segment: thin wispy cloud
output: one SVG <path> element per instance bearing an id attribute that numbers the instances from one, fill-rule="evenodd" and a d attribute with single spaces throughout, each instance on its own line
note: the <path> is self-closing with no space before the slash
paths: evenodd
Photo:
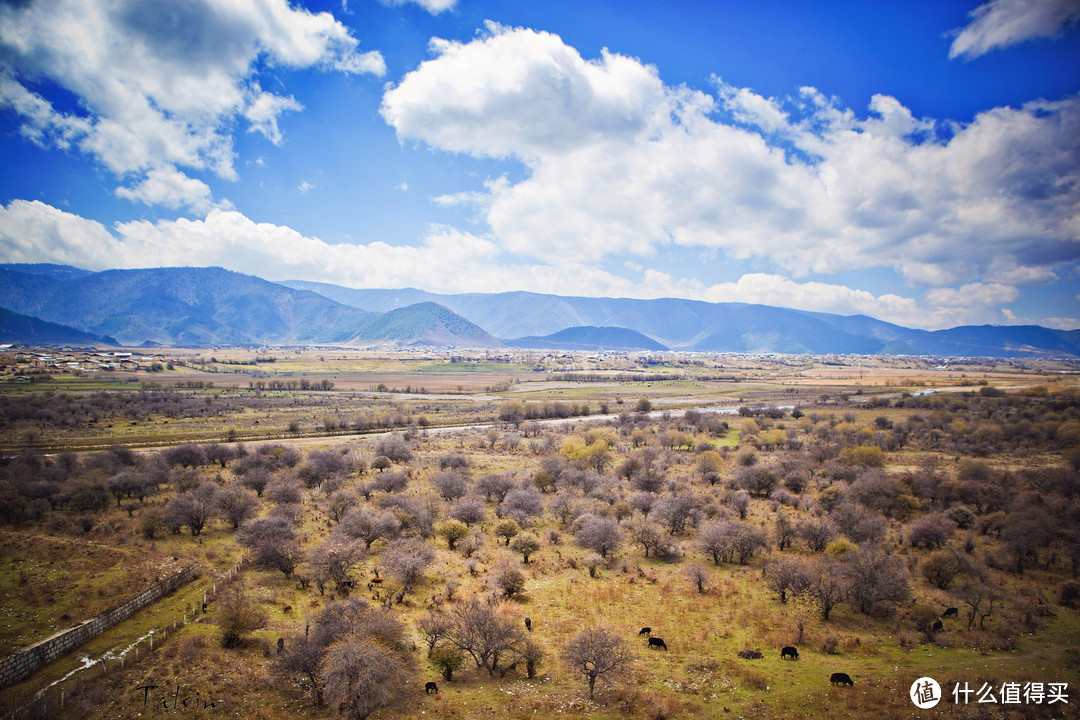
<path id="1" fill-rule="evenodd" d="M 956 36 L 950 48 L 949 58 L 973 59 L 992 51 L 1034 39 L 1055 37 L 1080 21 L 1080 3 L 1075 0 L 992 0 L 979 6 L 971 12 L 972 22 L 955 32 Z"/>

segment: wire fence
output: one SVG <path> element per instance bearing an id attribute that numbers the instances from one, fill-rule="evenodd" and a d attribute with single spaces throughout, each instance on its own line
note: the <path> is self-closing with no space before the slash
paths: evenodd
<path id="1" fill-rule="evenodd" d="M 163 647 L 181 628 L 204 614 L 209 603 L 215 601 L 226 585 L 237 577 L 246 561 L 245 557 L 219 575 L 203 593 L 201 604 L 194 602 L 186 603 L 180 614 L 173 616 L 172 621 L 151 629 L 122 649 L 112 648 L 95 659 L 88 656 L 82 656 L 80 665 L 35 693 L 30 702 L 5 712 L 4 720 L 50 720 L 65 716 L 65 707 L 84 692 L 86 683 L 114 669 L 122 670 Z"/>

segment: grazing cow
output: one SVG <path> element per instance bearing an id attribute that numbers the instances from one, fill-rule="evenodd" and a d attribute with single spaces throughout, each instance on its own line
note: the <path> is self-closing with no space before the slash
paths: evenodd
<path id="1" fill-rule="evenodd" d="M 651 627 L 643 627 L 639 632 L 639 636 L 644 635 L 651 635 Z"/>
<path id="2" fill-rule="evenodd" d="M 284 639 L 279 637 L 277 641 L 277 653 L 280 653 L 279 654 L 283 651 L 284 647 Z"/>
<path id="3" fill-rule="evenodd" d="M 648 642 L 648 647 L 653 648 L 662 649 L 666 651 L 668 649 L 665 642 L 662 638 L 649 637 Z"/>
<path id="4" fill-rule="evenodd" d="M 785 646 L 781 652 L 781 659 L 788 657 L 794 660 L 798 660 L 799 654 L 796 648 L 792 646 Z"/>
<path id="5" fill-rule="evenodd" d="M 831 674 L 830 683 L 834 685 L 844 685 L 853 686 L 853 681 L 848 674 L 839 672 Z"/>
<path id="6" fill-rule="evenodd" d="M 288 605 L 283 608 L 283 612 L 286 613 L 291 613 L 292 609 L 292 605 Z"/>
<path id="7" fill-rule="evenodd" d="M 429 694 L 433 691 L 437 696 L 439 691 L 438 688 L 437 683 L 433 681 L 430 681 L 425 684 L 425 694 Z"/>
<path id="8" fill-rule="evenodd" d="M 943 622 L 940 620 L 938 620 L 933 623 L 932 628 L 932 632 L 936 632 L 943 631 Z"/>
<path id="9" fill-rule="evenodd" d="M 958 612 L 959 612 L 957 607 L 951 607 L 946 609 L 942 616 L 943 618 L 954 617 L 958 617 Z"/>
<path id="10" fill-rule="evenodd" d="M 532 623 L 530 618 L 525 616 L 524 621 L 525 625 L 528 631 L 531 632 L 532 630 Z"/>

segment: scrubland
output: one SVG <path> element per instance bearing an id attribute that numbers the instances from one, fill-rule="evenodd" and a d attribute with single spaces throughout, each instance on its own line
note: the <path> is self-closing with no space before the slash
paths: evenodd
<path id="1" fill-rule="evenodd" d="M 322 427 L 324 438 L 244 440 L 244 433 L 135 452 L 119 430 L 109 450 L 73 452 L 24 440 L 83 443 L 89 414 L 119 427 L 124 406 L 141 403 L 137 422 L 163 428 L 169 402 L 189 409 L 198 433 L 240 427 L 235 418 L 252 411 L 288 430 L 290 390 L 272 409 L 245 406 L 271 391 L 141 387 L 135 400 L 100 387 L 87 394 L 42 388 L 3 393 L 5 407 L 63 408 L 28 439 L 29 413 L 5 421 L 5 439 L 22 438 L 0 465 L 1 643 L 12 651 L 101 612 L 176 567 L 199 563 L 203 576 L 0 696 L 6 706 L 33 717 L 35 692 L 81 665 L 179 616 L 187 620 L 151 653 L 91 667 L 65 681 L 64 717 L 121 718 L 180 712 L 248 717 L 641 717 L 914 717 L 908 688 L 917 677 L 934 677 L 950 697 L 925 715 L 966 717 L 1074 717 L 1080 673 L 1080 397 L 1067 377 L 1005 367 L 936 374 L 927 368 L 749 364 L 700 369 L 697 377 L 639 382 L 514 382 L 446 403 L 465 422 L 486 425 L 442 432 L 430 398 L 336 389 L 309 392 L 328 417 L 345 416 L 349 427 Z M 1067 683 L 1068 704 L 952 704 L 951 689 L 962 684 Z M 604 631 L 596 660 L 612 660 L 590 692 L 577 639 L 593 628 Z M 419 403 L 371 436 L 356 435 L 358 414 L 388 412 L 391 403 Z M 560 402 L 581 422 L 546 424 Z M 243 570 L 229 583 L 217 578 L 243 556 Z M 317 429 L 307 405 L 298 416 L 309 436 Z M 834 671 L 852 676 L 853 687 L 829 685 Z M 730 414 L 695 410 L 727 400 Z M 202 594 L 215 585 L 220 591 L 202 613 Z M 668 650 L 649 649 L 645 626 Z M 797 646 L 798 660 L 781 660 L 780 649 Z M 739 383 L 715 379 L 721 371 L 739 375 Z M 913 394 L 936 385 L 947 392 Z"/>

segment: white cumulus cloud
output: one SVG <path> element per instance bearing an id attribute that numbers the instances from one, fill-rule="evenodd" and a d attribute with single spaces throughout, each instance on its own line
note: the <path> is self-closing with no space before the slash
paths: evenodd
<path id="1" fill-rule="evenodd" d="M 1009 284 L 1052 281 L 1080 257 L 1080 98 L 989 109 L 967 124 L 915 117 L 896 97 L 876 95 L 863 118 L 812 88 L 802 88 L 794 98 L 766 98 L 716 79 L 716 95 L 665 85 L 654 67 L 607 51 L 591 61 L 551 33 L 489 24 L 487 33 L 468 43 L 432 40 L 433 57 L 386 91 L 381 112 L 402 140 L 417 140 L 444 151 L 519 160 L 528 172 L 520 181 L 489 180 L 481 190 L 437 197 L 442 204 L 470 202 L 480 208 L 495 237 L 508 250 L 549 262 L 593 262 L 627 253 L 648 258 L 672 246 L 706 249 L 736 260 L 755 259 L 793 276 L 895 266 L 912 284 L 948 287 L 977 282 Z"/>
<path id="2" fill-rule="evenodd" d="M 117 196 L 134 201 L 141 201 L 149 205 L 159 205 L 175 209 L 186 205 L 198 212 L 206 212 L 212 205 L 212 194 L 208 185 L 200 180 L 190 177 L 170 165 L 149 170 L 143 180 L 130 187 L 120 187 L 115 191 Z"/>
<path id="3" fill-rule="evenodd" d="M 0 107 L 12 108 L 22 119 L 22 133 L 40 145 L 79 148 L 132 185 L 117 194 L 151 203 L 165 173 L 176 177 L 179 168 L 211 172 L 225 179 L 236 179 L 231 128 L 234 119 L 246 118 L 252 131 L 260 132 L 277 145 L 283 139 L 277 120 L 283 112 L 301 109 L 294 99 L 262 91 L 256 80 L 260 65 L 319 68 L 348 73 L 385 74 L 385 63 L 379 52 L 360 52 L 351 31 L 327 13 L 313 13 L 292 6 L 285 0 L 192 0 L 185 2 L 144 2 L 140 0 L 57 0 L 0 5 Z M 78 98 L 79 108 L 59 111 L 49 99 L 50 90 L 44 80 L 55 83 Z M 196 208 L 206 202 L 204 187 L 187 182 L 188 196 L 167 194 L 167 207 L 179 201 Z"/>

